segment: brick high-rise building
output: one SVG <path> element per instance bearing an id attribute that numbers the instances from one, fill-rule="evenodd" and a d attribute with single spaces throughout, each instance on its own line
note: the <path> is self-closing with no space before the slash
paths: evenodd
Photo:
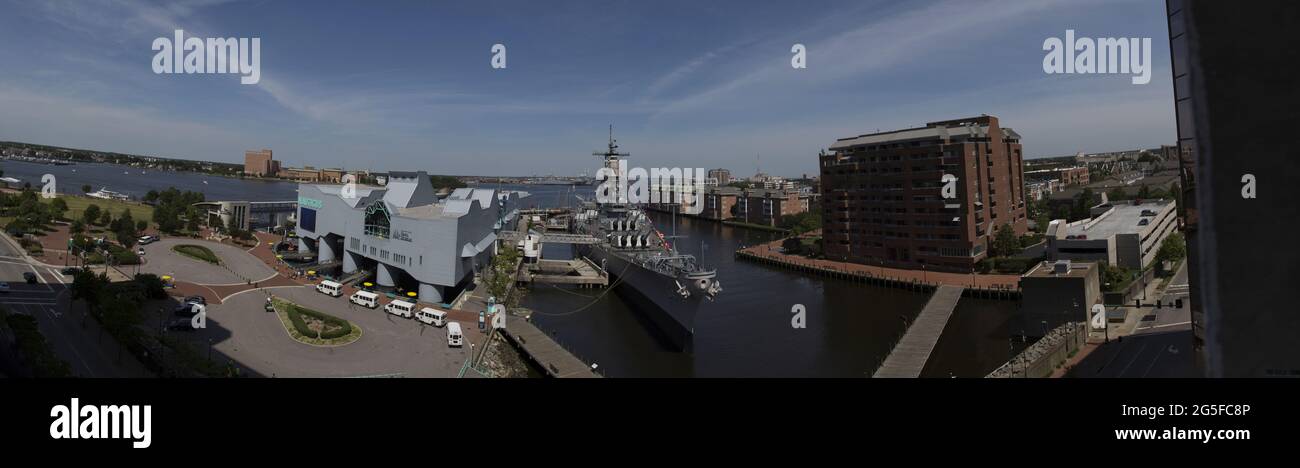
<path id="1" fill-rule="evenodd" d="M 1027 231 L 1020 136 L 1010 128 L 1002 128 L 994 116 L 979 117 L 930 123 L 923 127 L 839 139 L 820 157 L 824 254 L 827 258 L 892 267 L 970 272 L 978 262 L 987 257 L 998 227 L 1009 224 L 1018 237 Z M 956 176 L 956 198 L 944 200 L 941 194 L 944 173 Z"/>
<path id="2" fill-rule="evenodd" d="M 244 174 L 262 177 L 263 176 L 275 176 L 279 171 L 280 167 L 278 161 L 273 160 L 272 150 L 266 149 L 258 151 L 250 150 L 246 152 L 245 157 Z"/>
<path id="3" fill-rule="evenodd" d="M 707 177 L 716 180 L 718 186 L 724 186 L 732 182 L 730 170 L 719 168 L 717 169 L 712 169 L 707 172 Z"/>

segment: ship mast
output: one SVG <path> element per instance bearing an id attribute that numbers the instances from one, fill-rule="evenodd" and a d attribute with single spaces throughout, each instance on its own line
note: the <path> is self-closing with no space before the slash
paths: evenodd
<path id="1" fill-rule="evenodd" d="M 629 153 L 619 153 L 617 141 L 612 137 L 612 123 L 609 127 L 609 141 L 607 150 L 603 152 L 597 151 L 592 155 L 601 157 L 605 168 L 609 169 L 613 173 L 609 179 L 614 187 L 621 187 L 623 182 L 621 178 L 625 175 L 620 172 L 620 162 L 622 158 L 630 157 Z"/>

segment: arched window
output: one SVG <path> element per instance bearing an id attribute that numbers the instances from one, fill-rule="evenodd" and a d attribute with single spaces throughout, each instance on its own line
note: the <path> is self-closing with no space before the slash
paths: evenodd
<path id="1" fill-rule="evenodd" d="M 372 204 L 367 208 L 364 223 L 364 234 L 382 238 L 389 238 L 390 234 L 390 215 L 384 203 L 381 199 Z"/>

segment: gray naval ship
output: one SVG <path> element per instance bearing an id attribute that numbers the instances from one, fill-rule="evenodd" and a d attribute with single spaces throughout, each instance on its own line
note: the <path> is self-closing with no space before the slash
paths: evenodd
<path id="1" fill-rule="evenodd" d="M 598 203 L 586 202 L 575 216 L 573 231 L 591 235 L 604 241 L 596 244 L 574 246 L 579 253 L 604 266 L 611 276 L 611 286 L 628 304 L 648 318 L 672 347 L 687 352 L 693 350 L 694 318 L 704 302 L 710 302 L 723 290 L 714 270 L 703 268 L 694 256 L 680 253 L 637 205 L 628 203 Z M 608 151 L 592 153 L 604 159 L 605 166 L 618 173 L 619 161 L 630 155 L 620 152 L 611 132 Z"/>

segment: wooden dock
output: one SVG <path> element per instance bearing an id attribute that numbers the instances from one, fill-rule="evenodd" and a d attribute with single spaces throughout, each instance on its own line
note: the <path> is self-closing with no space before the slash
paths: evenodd
<path id="1" fill-rule="evenodd" d="M 600 378 L 590 366 L 580 360 L 527 320 L 517 319 L 508 319 L 504 335 L 529 359 L 538 365 L 549 377 L 562 378 Z"/>
<path id="2" fill-rule="evenodd" d="M 963 288 L 959 286 L 943 285 L 938 287 L 916 319 L 908 328 L 904 336 L 894 347 L 881 365 L 873 374 L 873 378 L 914 378 L 919 377 L 963 293 Z"/>

